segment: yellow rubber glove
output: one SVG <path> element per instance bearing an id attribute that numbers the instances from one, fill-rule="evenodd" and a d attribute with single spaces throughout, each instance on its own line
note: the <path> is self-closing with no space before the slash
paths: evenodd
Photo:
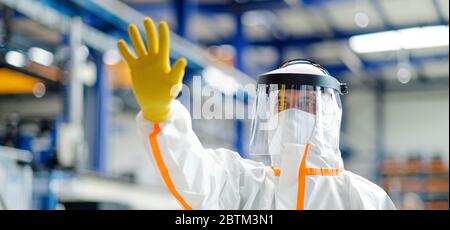
<path id="1" fill-rule="evenodd" d="M 170 115 L 170 106 L 171 102 L 178 94 L 182 87 L 182 80 L 187 63 L 186 59 L 181 58 L 174 64 L 173 68 L 170 67 L 169 52 L 169 29 L 166 21 L 161 21 L 158 26 L 159 34 L 159 42 L 153 21 L 149 18 L 145 18 L 144 23 L 147 42 L 147 50 L 145 47 L 137 27 L 133 24 L 130 24 L 128 31 L 136 56 L 132 55 L 124 40 L 118 41 L 118 47 L 123 57 L 127 62 L 131 72 L 132 80 L 132 88 L 143 113 L 144 119 L 155 122 L 162 122 L 168 119 Z"/>

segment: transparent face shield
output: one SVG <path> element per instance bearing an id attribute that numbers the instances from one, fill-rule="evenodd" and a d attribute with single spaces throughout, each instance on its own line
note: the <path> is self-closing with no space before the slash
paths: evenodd
<path id="1" fill-rule="evenodd" d="M 286 145 L 303 145 L 309 143 L 314 134 L 321 136 L 321 131 L 326 124 L 338 127 L 329 127 L 338 130 L 340 125 L 341 105 L 339 95 L 337 91 L 330 88 L 308 85 L 274 84 L 258 84 L 257 91 L 257 95 L 253 110 L 254 119 L 252 121 L 250 143 L 249 149 L 251 155 L 276 155 L 281 153 Z M 339 122 L 335 122 L 337 117 Z"/>

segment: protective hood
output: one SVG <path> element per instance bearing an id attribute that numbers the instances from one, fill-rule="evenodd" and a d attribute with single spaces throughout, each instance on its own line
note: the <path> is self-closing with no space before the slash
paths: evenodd
<path id="1" fill-rule="evenodd" d="M 341 160 L 339 148 L 339 138 L 342 109 L 339 95 L 347 92 L 346 85 L 339 82 L 324 69 L 313 62 L 302 60 L 294 60 L 293 63 L 285 65 L 274 71 L 261 75 L 258 81 L 255 104 L 253 112 L 254 118 L 252 122 L 250 144 L 250 154 L 257 155 L 276 155 L 285 154 L 284 145 L 299 146 L 307 144 L 311 146 L 311 154 L 317 155 L 340 164 Z"/>

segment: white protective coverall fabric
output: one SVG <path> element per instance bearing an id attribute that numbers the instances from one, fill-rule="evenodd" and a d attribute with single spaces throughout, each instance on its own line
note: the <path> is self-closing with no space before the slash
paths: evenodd
<path id="1" fill-rule="evenodd" d="M 321 154 L 320 149 L 313 145 L 290 146 L 287 150 L 290 154 L 277 155 L 280 172 L 279 176 L 272 168 L 261 163 L 242 158 L 238 153 L 225 149 L 205 149 L 193 131 L 191 125 L 191 118 L 189 113 L 182 104 L 175 100 L 171 104 L 172 114 L 169 120 L 159 124 L 154 123 L 144 120 L 140 112 L 137 117 L 137 123 L 143 135 L 146 149 L 150 156 L 151 164 L 161 175 L 160 185 L 167 187 L 180 204 L 181 209 L 305 209 L 395 209 L 394 205 L 384 190 L 371 182 L 357 175 L 343 169 L 343 164 L 339 151 L 327 154 Z M 299 168 L 310 168 L 311 165 L 316 167 L 303 171 Z M 333 173 L 325 172 L 328 168 Z M 307 173 L 302 175 L 301 171 Z"/>
<path id="2" fill-rule="evenodd" d="M 269 130 L 269 152 L 273 155 L 279 155 L 283 145 L 294 143 L 307 143 L 313 132 L 314 131 L 315 117 L 313 114 L 297 109 L 288 109 L 277 114 L 272 120 L 280 121 L 282 122 L 275 122 L 278 123 L 278 127 L 273 130 Z M 272 165 L 279 167 L 279 165 L 275 165 L 272 161 Z"/>

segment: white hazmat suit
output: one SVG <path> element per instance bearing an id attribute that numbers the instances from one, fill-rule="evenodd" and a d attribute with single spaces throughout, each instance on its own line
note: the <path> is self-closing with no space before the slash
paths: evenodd
<path id="1" fill-rule="evenodd" d="M 339 133 L 342 110 L 337 103 L 336 94 L 326 92 L 335 92 L 319 85 L 310 87 L 315 97 L 314 112 L 302 118 L 303 111 L 290 109 L 276 111 L 278 123 L 287 118 L 280 119 L 282 115 L 286 117 L 299 116 L 298 120 L 289 119 L 287 127 L 306 127 L 305 123 L 309 124 L 307 139 L 302 133 L 302 141 L 295 144 L 295 140 L 287 141 L 287 135 L 280 134 L 279 129 L 265 131 L 257 130 L 254 122 L 252 141 L 253 145 L 264 142 L 268 146 L 257 149 L 271 153 L 272 165 L 268 165 L 241 157 L 238 153 L 225 149 L 205 149 L 192 129 L 190 113 L 176 100 L 171 103 L 172 114 L 168 120 L 160 123 L 150 122 L 144 119 L 141 112 L 137 117 L 137 123 L 145 140 L 145 147 L 151 158 L 152 165 L 161 176 L 161 185 L 166 187 L 183 209 L 301 209 L 396 209 L 386 193 L 380 187 L 358 175 L 345 170 L 339 149 Z M 322 69 L 309 63 L 300 62 L 285 66 L 271 73 L 298 73 L 314 75 L 325 75 Z M 274 93 L 278 92 L 278 98 L 285 88 L 267 90 L 270 84 L 266 84 L 267 87 L 257 92 L 257 96 L 264 95 L 266 99 L 256 99 L 260 109 L 262 104 L 273 99 L 267 91 Z M 259 133 L 264 133 L 265 138 L 258 137 Z M 306 89 L 302 85 L 299 89 Z"/>

